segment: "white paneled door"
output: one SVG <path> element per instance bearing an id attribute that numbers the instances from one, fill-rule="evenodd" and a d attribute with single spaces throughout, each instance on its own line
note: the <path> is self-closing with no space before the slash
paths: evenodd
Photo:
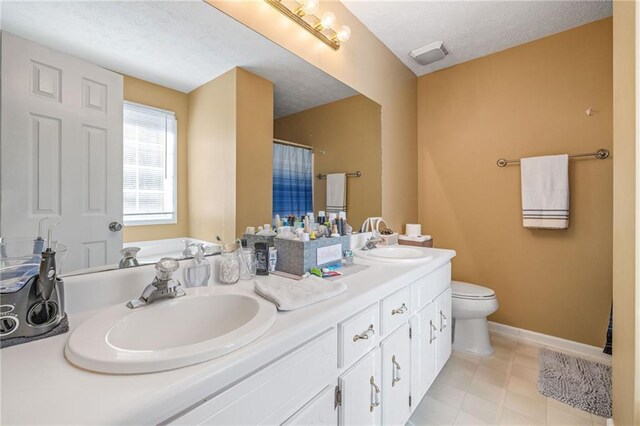
<path id="1" fill-rule="evenodd" d="M 40 218 L 51 217 L 50 224 L 61 217 L 62 221 L 55 231 L 54 237 L 68 245 L 68 251 L 63 267 L 64 272 L 107 264 L 117 263 L 122 242 L 122 232 L 110 230 L 110 223 L 122 223 L 122 126 L 123 76 L 2 31 L 2 86 L 1 171 L 0 234 L 4 237 L 31 237 L 36 235 Z"/>

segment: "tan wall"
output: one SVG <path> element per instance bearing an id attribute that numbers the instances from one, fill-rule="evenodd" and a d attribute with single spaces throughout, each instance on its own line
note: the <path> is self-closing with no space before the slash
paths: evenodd
<path id="1" fill-rule="evenodd" d="M 256 226 L 272 222 L 272 159 L 273 117 L 273 82 L 237 67 L 237 86 L 236 161 L 237 165 L 236 176 L 236 218 L 235 235 L 240 236 L 248 226 Z"/>
<path id="2" fill-rule="evenodd" d="M 613 7 L 613 30 L 614 118 L 613 127 L 614 149 L 614 164 L 613 269 L 614 327 L 613 340 L 614 344 L 613 359 L 613 413 L 614 423 L 618 426 L 640 424 L 640 408 L 638 404 L 637 369 L 636 308 L 636 265 L 637 259 L 635 242 L 636 234 L 635 222 L 636 218 L 636 186 L 635 163 L 636 159 L 635 108 L 635 7 L 633 2 L 623 1 L 615 1 Z"/>
<path id="3" fill-rule="evenodd" d="M 604 344 L 612 293 L 612 161 L 591 159 L 570 161 L 571 221 L 569 230 L 532 230 L 521 227 L 520 166 L 496 167 L 496 159 L 567 153 L 579 153 L 612 148 L 612 19 L 606 19 L 421 77 L 418 84 L 419 216 L 425 232 L 433 235 L 437 246 L 454 248 L 457 252 L 453 272 L 454 279 L 476 283 L 494 288 L 501 307 L 490 319 L 502 323 L 597 346 Z M 589 106 L 598 112 L 591 118 L 584 113 Z"/>
<path id="4" fill-rule="evenodd" d="M 235 238 L 236 180 L 236 70 L 233 69 L 189 93 L 188 100 L 189 117 L 188 124 L 188 154 L 190 237 L 214 241 L 216 235 L 220 235 L 223 239 L 231 241 Z"/>
<path id="5" fill-rule="evenodd" d="M 351 26 L 352 38 L 337 51 L 332 50 L 262 0 L 237 1 L 219 0 L 206 0 L 207 2 L 331 75 L 381 105 L 382 109 L 382 212 L 392 228 L 399 229 L 406 223 L 414 222 L 417 218 L 416 105 L 416 76 L 338 1 L 321 1 L 321 10 L 330 9 L 335 13 L 339 22 Z"/>
<path id="6" fill-rule="evenodd" d="M 354 172 L 358 170 L 362 172 L 361 178 L 347 178 L 347 201 L 348 221 L 356 230 L 367 217 L 378 216 L 382 213 L 381 180 L 381 106 L 361 94 L 352 97 L 317 107 L 281 118 L 275 121 L 274 134 L 275 138 L 312 146 L 314 147 L 314 173 Z M 326 210 L 326 180 L 314 179 L 314 211 Z"/>
<path id="7" fill-rule="evenodd" d="M 187 138 L 188 104 L 187 94 L 129 76 L 124 75 L 124 99 L 130 101 L 175 112 L 177 121 L 177 197 L 178 219 L 176 224 L 162 225 L 129 226 L 124 228 L 123 233 L 124 242 L 144 241 L 188 236 L 189 228 L 188 199 L 187 150 Z"/>

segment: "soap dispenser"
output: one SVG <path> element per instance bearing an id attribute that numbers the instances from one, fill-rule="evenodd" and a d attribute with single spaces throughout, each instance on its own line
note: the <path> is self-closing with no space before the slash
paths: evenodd
<path id="1" fill-rule="evenodd" d="M 197 248 L 191 264 L 185 268 L 185 283 L 187 287 L 192 287 L 207 286 L 211 273 L 211 266 L 208 260 L 204 259 L 204 246 L 202 243 L 199 243 L 191 245 Z"/>

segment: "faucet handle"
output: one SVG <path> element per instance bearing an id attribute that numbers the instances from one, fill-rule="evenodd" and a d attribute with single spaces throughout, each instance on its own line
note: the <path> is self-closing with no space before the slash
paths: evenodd
<path id="1" fill-rule="evenodd" d="M 171 279 L 173 273 L 179 268 L 179 264 L 177 260 L 173 258 L 166 257 L 161 259 L 155 264 L 156 273 L 156 277 L 158 280 L 167 281 Z"/>
<path id="2" fill-rule="evenodd" d="M 121 255 L 125 258 L 135 258 L 137 254 L 141 249 L 140 247 L 130 246 L 124 248 L 120 250 Z"/>

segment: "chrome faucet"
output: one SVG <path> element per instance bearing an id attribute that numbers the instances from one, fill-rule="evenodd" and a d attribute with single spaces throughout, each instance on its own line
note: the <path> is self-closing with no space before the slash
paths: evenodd
<path id="1" fill-rule="evenodd" d="M 361 250 L 366 251 L 371 250 L 377 248 L 377 245 L 384 241 L 380 238 L 372 237 L 368 238 Z"/>
<path id="2" fill-rule="evenodd" d="M 163 258 L 155 264 L 156 276 L 152 283 L 147 286 L 140 297 L 132 300 L 127 303 L 127 307 L 133 309 L 147 305 L 159 300 L 184 296 L 187 295 L 182 285 L 179 281 L 172 278 L 172 274 L 179 268 L 179 264 L 174 258 Z"/>

